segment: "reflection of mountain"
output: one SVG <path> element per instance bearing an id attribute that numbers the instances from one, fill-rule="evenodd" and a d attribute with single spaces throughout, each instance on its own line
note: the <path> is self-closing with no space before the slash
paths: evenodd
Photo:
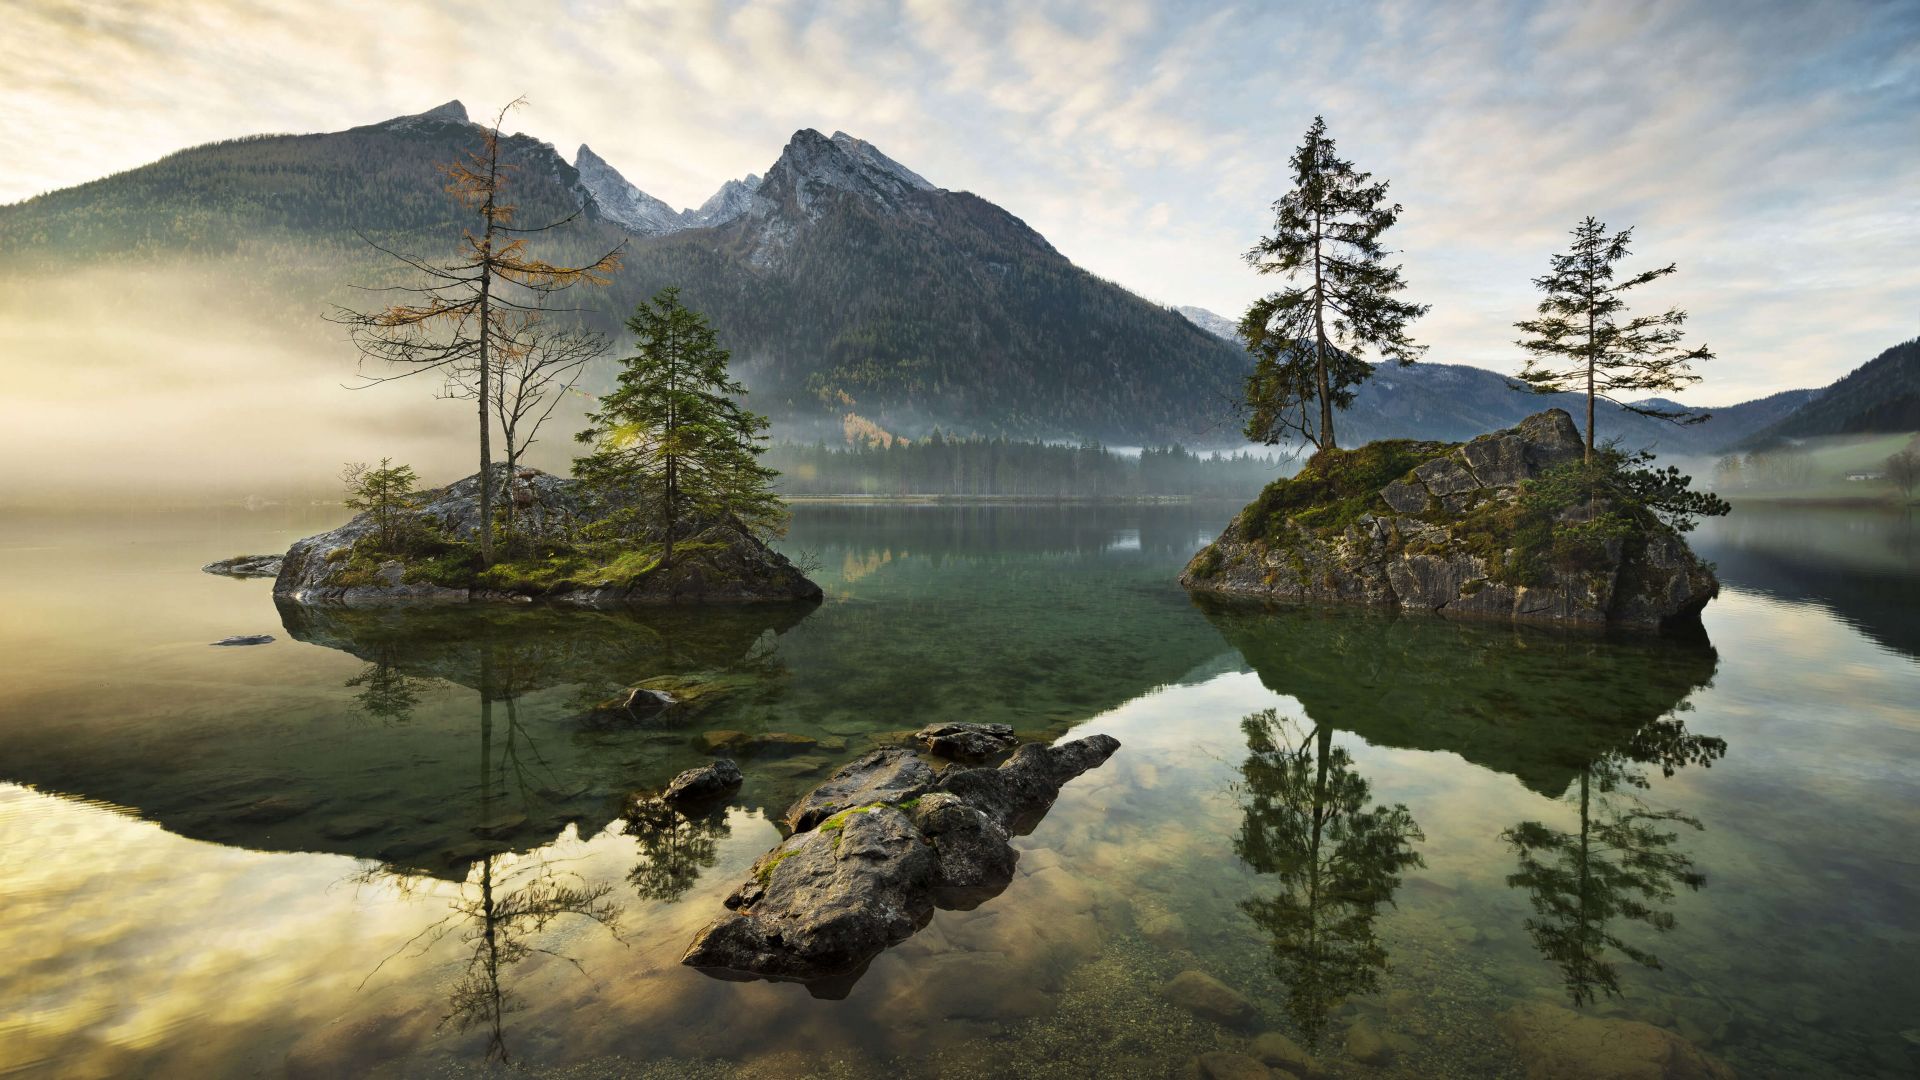
<path id="1" fill-rule="evenodd" d="M 596 729 L 580 723 L 581 706 L 631 682 L 666 674 L 725 672 L 739 676 L 741 699 L 778 686 L 770 642 L 806 614 L 787 607 L 703 613 L 461 607 L 394 610 L 299 607 L 282 612 L 290 636 L 359 657 L 368 663 L 341 686 L 338 675 L 316 689 L 311 706 L 288 706 L 284 692 L 271 713 L 237 707 L 215 724 L 142 724 L 113 739 L 82 738 L 56 729 L 44 740 L 19 739 L 7 755 L 5 776 L 39 788 L 125 806 L 181 835 L 257 850 L 336 852 L 459 879 L 476 858 L 547 843 L 570 822 L 591 835 L 615 819 L 628 792 L 660 783 L 699 759 L 685 730 Z"/>
<path id="2" fill-rule="evenodd" d="M 1270 689 L 1297 699 L 1313 723 L 1354 732 L 1373 744 L 1454 753 L 1478 765 L 1514 775 L 1532 789 L 1552 796 L 1566 791 L 1584 768 L 1674 709 L 1712 678 L 1718 658 L 1710 645 L 1667 638 L 1586 636 L 1545 629 L 1372 613 L 1266 608 L 1195 598 L 1207 617 Z"/>
<path id="3" fill-rule="evenodd" d="M 1713 560 L 1723 584 L 1792 601 L 1818 604 L 1886 647 L 1920 659 L 1920 622 L 1913 613 L 1920 610 L 1920 516 L 1873 510 L 1797 507 L 1741 502 L 1731 516 L 1708 522 L 1690 541 L 1702 557 Z"/>

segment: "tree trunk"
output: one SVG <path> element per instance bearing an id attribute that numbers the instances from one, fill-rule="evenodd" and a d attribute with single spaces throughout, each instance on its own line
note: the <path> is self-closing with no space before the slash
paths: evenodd
<path id="1" fill-rule="evenodd" d="M 1320 449 L 1327 450 L 1336 448 L 1333 413 L 1327 369 L 1326 340 L 1324 325 L 1324 294 L 1320 250 L 1320 235 L 1322 227 L 1320 213 L 1315 213 L 1315 250 L 1314 259 L 1315 281 L 1315 313 L 1317 394 L 1320 407 Z"/>
<path id="2" fill-rule="evenodd" d="M 479 314 L 478 402 L 480 462 L 479 503 L 479 545 L 482 568 L 492 566 L 494 557 L 491 529 L 492 481 L 490 466 L 490 422 L 489 411 L 491 320 L 492 241 L 495 233 L 494 192 L 498 179 L 497 129 L 489 143 L 489 191 L 482 210 L 485 221 L 482 249 Z"/>
<path id="3" fill-rule="evenodd" d="M 1595 392 L 1597 355 L 1593 309 L 1596 302 L 1594 294 L 1594 280 L 1590 267 L 1588 281 L 1588 329 L 1585 449 L 1583 461 L 1588 465 L 1592 463 L 1595 445 Z"/>

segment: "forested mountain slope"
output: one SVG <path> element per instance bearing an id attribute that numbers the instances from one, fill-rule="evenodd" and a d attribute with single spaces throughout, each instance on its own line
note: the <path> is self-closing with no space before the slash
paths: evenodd
<path id="1" fill-rule="evenodd" d="M 949 431 L 1118 442 L 1233 441 L 1233 403 L 1248 363 L 1243 353 L 1171 313 L 1077 267 L 1020 219 L 973 194 L 942 190 L 857 138 L 799 131 L 757 184 L 730 181 L 703 210 L 719 226 L 681 226 L 642 236 L 616 220 L 651 206 L 650 198 L 596 157 L 583 156 L 592 185 L 548 144 L 520 134 L 504 142 L 521 223 L 539 225 L 577 213 L 574 224 L 535 240 L 553 261 L 587 257 L 624 242 L 624 264 L 609 287 L 569 294 L 586 318 L 612 329 L 638 300 L 671 283 L 713 320 L 754 394 L 753 406 L 801 430 L 854 412 L 885 428 L 917 433 L 937 425 Z M 392 285 L 406 279 L 359 238 L 432 257 L 452 252 L 467 222 L 445 193 L 437 166 L 473 148 L 480 133 L 457 102 L 423 113 L 337 133 L 256 137 L 198 147 L 101 180 L 0 208 L 0 241 L 17 273 L 104 265 L 212 259 L 233 284 L 284 318 L 315 321 L 329 302 L 366 302 L 348 284 Z M 618 191 L 623 208 L 611 214 L 594 197 Z"/>

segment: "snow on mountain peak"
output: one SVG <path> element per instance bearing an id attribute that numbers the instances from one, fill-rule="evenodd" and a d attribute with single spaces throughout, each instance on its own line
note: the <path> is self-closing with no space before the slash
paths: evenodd
<path id="1" fill-rule="evenodd" d="M 625 228 L 640 235 L 661 235 L 685 227 L 682 214 L 672 209 L 669 205 L 639 189 L 583 143 L 576 153 L 575 165 L 582 183 L 606 217 Z"/>
<path id="2" fill-rule="evenodd" d="M 870 143 L 836 130 L 830 138 L 830 142 L 870 167 L 892 175 L 918 190 L 937 190 L 935 186 L 918 174 L 885 155 Z"/>

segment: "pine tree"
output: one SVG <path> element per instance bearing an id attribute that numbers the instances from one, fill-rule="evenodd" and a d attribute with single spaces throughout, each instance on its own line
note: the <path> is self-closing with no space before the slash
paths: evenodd
<path id="1" fill-rule="evenodd" d="M 405 513 L 417 506 L 420 500 L 415 491 L 418 477 L 409 465 L 392 466 L 391 458 L 382 458 L 378 468 L 371 469 L 364 463 L 349 463 L 342 471 L 341 478 L 348 491 L 343 504 L 349 509 L 371 514 L 375 530 L 375 538 L 381 553 L 392 554 L 397 553 Z"/>
<path id="2" fill-rule="evenodd" d="M 652 507 L 664 542 L 662 564 L 670 564 L 683 527 L 731 520 L 760 535 L 778 533 L 785 521 L 784 507 L 769 485 L 776 472 L 760 464 L 768 421 L 738 403 L 746 388 L 727 374 L 730 357 L 703 316 L 679 303 L 679 289 L 670 286 L 640 304 L 625 326 L 635 335 L 636 352 L 623 360 L 616 388 L 603 397 L 578 440 L 596 445 L 596 451 L 575 463 L 575 473 L 602 497 Z"/>
<path id="3" fill-rule="evenodd" d="M 1658 315 L 1628 316 L 1625 293 L 1676 271 L 1673 263 L 1615 282 L 1615 265 L 1629 253 L 1632 228 L 1608 236 L 1606 225 L 1589 215 L 1572 230 L 1573 244 L 1568 253 L 1551 255 L 1551 271 L 1533 282 L 1546 296 L 1537 307 L 1538 318 L 1513 324 L 1527 336 L 1516 343 L 1530 354 L 1519 378 L 1536 393 L 1583 392 L 1586 398 L 1586 461 L 1593 461 L 1595 450 L 1595 401 L 1605 400 L 1637 414 L 1691 424 L 1707 419 L 1705 414 L 1623 401 L 1614 394 L 1672 392 L 1701 380 L 1690 371 L 1690 362 L 1714 357 L 1706 345 L 1684 351 L 1680 346 L 1686 312 L 1672 308 Z"/>
<path id="4" fill-rule="evenodd" d="M 1247 402 L 1253 412 L 1245 428 L 1248 438 L 1273 445 L 1292 432 L 1326 450 L 1336 446 L 1333 412 L 1351 406 L 1355 387 L 1372 375 L 1362 355 L 1368 347 L 1402 363 L 1411 363 L 1424 350 L 1409 340 L 1406 325 L 1429 308 L 1393 298 L 1405 285 L 1399 266 L 1387 265 L 1379 237 L 1396 222 L 1402 207 L 1383 205 L 1388 186 L 1339 158 L 1323 118 L 1317 116 L 1291 159 L 1295 187 L 1274 204 L 1274 231 L 1244 256 L 1261 274 L 1280 274 L 1301 283 L 1255 300 L 1241 321 L 1240 332 L 1257 363 L 1247 382 Z"/>
<path id="5" fill-rule="evenodd" d="M 502 198 L 514 166 L 502 160 L 499 130 L 506 112 L 522 102 L 516 101 L 503 108 L 466 158 L 440 167 L 448 179 L 446 192 L 478 218 L 478 231 L 467 229 L 456 254 L 438 263 L 365 241 L 419 275 L 421 284 L 389 290 L 408 294 L 411 300 L 369 312 L 340 308 L 330 317 L 347 326 L 363 357 L 399 368 L 399 374 L 366 377 L 369 385 L 430 370 L 439 371 L 451 386 L 469 388 L 477 399 L 479 439 L 479 545 L 483 566 L 493 563 L 492 508 L 494 493 L 491 434 L 496 386 L 505 367 L 503 360 L 539 321 L 543 300 L 576 284 L 605 284 L 620 261 L 617 247 L 584 266 L 557 266 L 529 252 L 527 237 L 566 225 L 573 217 L 531 228 L 515 226 L 516 206 Z"/>

